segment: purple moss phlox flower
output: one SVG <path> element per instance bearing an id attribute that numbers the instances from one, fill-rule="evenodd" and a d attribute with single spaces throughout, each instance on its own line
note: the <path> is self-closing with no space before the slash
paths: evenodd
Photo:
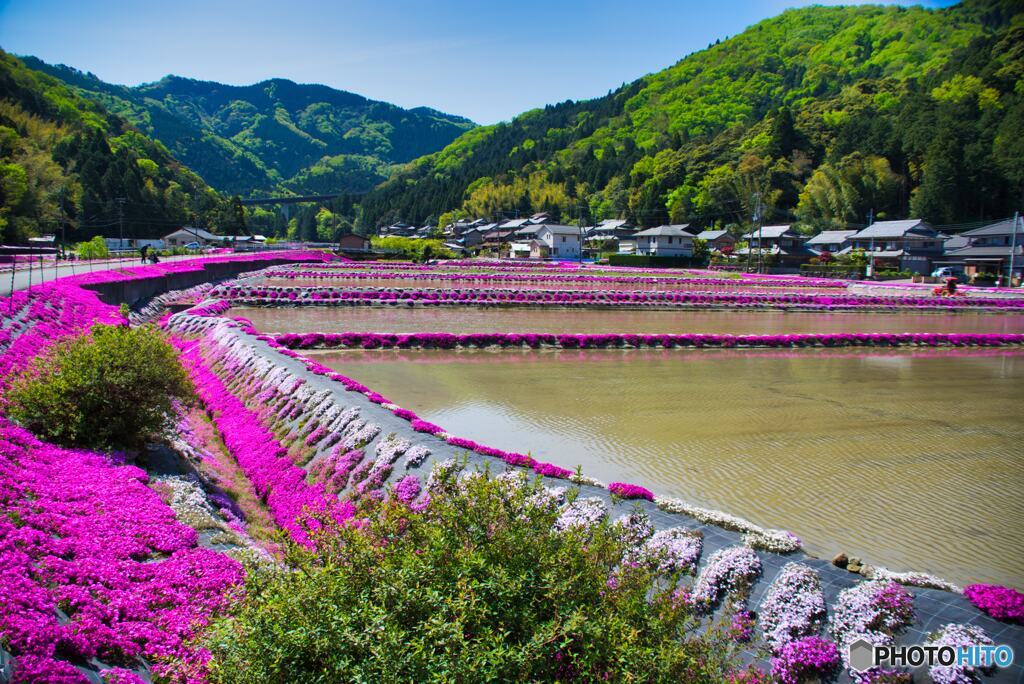
<path id="1" fill-rule="evenodd" d="M 835 643 L 816 636 L 811 636 L 787 643 L 771 661 L 771 672 L 774 679 L 782 684 L 796 684 L 812 679 L 820 679 L 835 670 L 841 660 Z"/>
<path id="2" fill-rule="evenodd" d="M 619 482 L 613 482 L 608 485 L 608 490 L 613 494 L 624 499 L 644 499 L 650 501 L 654 501 L 654 494 L 645 488 L 637 485 Z"/>
<path id="3" fill-rule="evenodd" d="M 1024 623 L 1024 594 L 1010 587 L 984 584 L 973 584 L 965 587 L 963 593 L 975 606 L 987 614 L 996 619 L 1014 623 Z"/>

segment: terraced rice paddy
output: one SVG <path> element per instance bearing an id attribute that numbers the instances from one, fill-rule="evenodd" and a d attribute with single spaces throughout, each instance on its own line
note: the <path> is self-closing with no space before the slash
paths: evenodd
<path id="1" fill-rule="evenodd" d="M 499 351 L 306 352 L 451 432 L 503 449 L 530 450 L 535 457 L 571 467 L 581 463 L 585 472 L 604 481 L 629 481 L 798 533 L 811 552 L 829 557 L 840 549 L 892 568 L 926 570 L 959 582 L 989 581 L 1019 585 L 1024 581 L 1024 498 L 1024 425 L 1018 408 L 1024 400 L 1024 351 L 901 351 L 807 350 L 775 352 L 717 350 L 698 352 L 600 350 L 543 352 Z"/>
<path id="2" fill-rule="evenodd" d="M 829 557 L 840 550 L 895 570 L 925 570 L 957 582 L 1024 584 L 1024 425 L 1018 409 L 1024 397 L 1024 349 L 788 349 L 787 350 L 442 350 L 302 351 L 455 435 L 583 471 L 601 480 L 634 482 L 662 495 L 679 497 L 798 533 L 810 552 Z M 1024 333 L 1024 311 L 921 310 L 919 303 L 895 303 L 888 311 L 810 312 L 725 307 L 712 310 L 621 307 L 371 306 L 232 306 L 229 315 L 245 317 L 264 333 L 590 333 L 780 335 L 807 333 Z M 657 279 L 609 270 L 610 281 L 568 268 L 421 268 L 363 265 L 322 269 L 357 277 L 309 277 L 310 270 L 294 272 L 297 277 L 256 276 L 257 286 L 461 290 L 662 291 L 682 290 L 765 295 L 784 293 L 847 295 L 846 285 L 837 281 L 724 276 L 677 271 Z M 914 297 L 933 297 L 929 289 L 916 288 Z"/>
<path id="3" fill-rule="evenodd" d="M 399 333 L 422 332 L 474 333 L 487 332 L 586 333 L 681 333 L 770 334 L 860 332 L 898 333 L 912 332 L 1024 333 L 1024 314 L 983 314 L 969 312 L 954 314 L 910 313 L 823 313 L 768 311 L 737 311 L 594 309 L 564 309 L 460 307 L 456 309 L 385 307 L 331 308 L 317 306 L 294 308 L 240 306 L 231 308 L 231 314 L 250 319 L 263 332 L 378 332 Z"/>

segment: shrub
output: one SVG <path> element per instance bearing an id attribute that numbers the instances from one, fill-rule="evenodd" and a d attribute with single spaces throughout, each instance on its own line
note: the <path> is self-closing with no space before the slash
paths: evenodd
<path id="1" fill-rule="evenodd" d="M 57 444 L 95 449 L 131 448 L 140 446 L 145 438 L 164 427 L 175 399 L 187 399 L 191 393 L 190 384 L 176 357 L 176 353 L 153 328 L 95 325 L 88 334 L 55 343 L 12 382 L 7 397 L 9 415 L 42 437 Z"/>
<path id="2" fill-rule="evenodd" d="M 212 624 L 201 644 L 211 652 L 210 678 L 218 682 L 300 681 L 722 681 L 734 648 L 717 630 L 696 633 L 698 623 L 684 594 L 665 584 L 656 584 L 653 569 L 620 561 L 628 544 L 607 521 L 552 531 L 560 512 L 555 494 L 524 478 L 476 476 L 459 479 L 436 470 L 430 481 L 428 506 L 364 498 L 358 505 L 358 524 L 340 525 L 319 519 L 323 531 L 314 534 L 315 550 L 289 545 L 283 568 L 262 568 L 252 571 L 244 597 L 230 615 Z"/>
<path id="3" fill-rule="evenodd" d="M 109 258 L 110 253 L 102 237 L 96 236 L 86 242 L 78 243 L 75 250 L 79 258 L 87 260 Z"/>

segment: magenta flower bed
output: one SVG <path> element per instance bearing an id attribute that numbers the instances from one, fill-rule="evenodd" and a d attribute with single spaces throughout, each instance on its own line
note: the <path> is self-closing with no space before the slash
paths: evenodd
<path id="1" fill-rule="evenodd" d="M 796 684 L 814 679 L 820 679 L 837 668 L 840 661 L 838 649 L 834 643 L 816 636 L 811 636 L 784 644 L 777 656 L 772 658 L 771 672 L 773 677 L 782 684 Z"/>
<path id="2" fill-rule="evenodd" d="M 775 307 L 819 310 L 876 309 L 880 310 L 911 309 L 958 310 L 963 309 L 1024 310 L 1024 299 L 1001 299 L 957 298 L 930 296 L 884 296 L 779 292 L 756 292 L 746 293 L 678 291 L 581 291 L 563 290 L 340 288 L 323 287 L 305 288 L 285 288 L 265 286 L 237 285 L 217 289 L 215 296 L 252 303 L 285 302 L 299 304 L 362 304 L 449 305 L 646 306 L 665 306 L 755 308 Z"/>
<path id="3" fill-rule="evenodd" d="M 226 607 L 230 599 L 229 590 L 240 583 L 244 572 L 238 563 L 225 555 L 196 547 L 197 532 L 177 521 L 174 513 L 146 483 L 146 474 L 138 468 L 114 464 L 106 455 L 51 446 L 0 418 L 0 597 L 0 638 L 14 654 L 15 680 L 56 682 L 62 676 L 83 676 L 61 659 L 182 658 L 200 664 L 204 658 L 183 644 L 214 613 Z M 70 618 L 65 622 L 58 617 L 58 608 Z"/>
<path id="4" fill-rule="evenodd" d="M 226 388 L 215 373 L 210 370 L 201 353 L 200 344 L 173 340 L 182 351 L 180 358 L 191 377 L 201 400 L 214 413 L 214 422 L 226 445 L 261 498 L 265 500 L 277 525 L 286 530 L 299 542 L 309 542 L 306 516 L 328 514 L 340 522 L 352 518 L 353 510 L 351 503 L 339 501 L 325 492 L 321 483 L 306 484 L 306 471 L 296 466 L 287 457 L 287 451 L 260 419 Z"/>
<path id="5" fill-rule="evenodd" d="M 963 593 L 976 607 L 992 617 L 997 619 L 1020 624 L 1024 624 L 1024 594 L 1010 587 L 982 584 L 973 584 L 965 587 Z"/>
<path id="6" fill-rule="evenodd" d="M 654 501 L 654 493 L 643 487 L 636 485 L 618 482 L 613 482 L 608 485 L 608 490 L 613 494 L 624 499 L 644 499 L 650 501 Z"/>
<path id="7" fill-rule="evenodd" d="M 902 346 L 911 345 L 931 347 L 942 346 L 981 346 L 994 347 L 1024 344 L 1024 334 L 906 333 L 848 333 L 769 335 L 689 334 L 551 334 L 529 333 L 474 333 L 470 334 L 430 333 L 390 334 L 378 333 L 344 332 L 340 333 L 284 333 L 273 338 L 281 345 L 290 349 L 327 348 L 397 349 L 420 348 L 450 349 L 454 348 L 519 347 L 537 348 L 552 347 L 567 349 L 659 347 L 663 348 L 742 347 L 790 348 L 795 347 Z"/>

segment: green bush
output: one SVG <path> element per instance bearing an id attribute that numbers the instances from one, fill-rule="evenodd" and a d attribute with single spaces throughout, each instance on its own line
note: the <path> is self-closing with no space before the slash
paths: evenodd
<path id="1" fill-rule="evenodd" d="M 678 575 L 657 578 L 651 568 L 622 562 L 624 550 L 635 547 L 606 522 L 588 531 L 553 532 L 559 510 L 550 502 L 542 504 L 542 487 L 525 479 L 514 485 L 504 478 L 473 477 L 456 482 L 450 475 L 443 487 L 432 489 L 430 506 L 420 514 L 395 501 L 375 502 L 365 497 L 356 510 L 357 525 L 317 520 L 324 528 L 313 535 L 316 550 L 290 545 L 281 567 L 252 568 L 244 595 L 231 612 L 207 629 L 200 643 L 211 652 L 210 679 L 215 682 L 419 682 L 566 681 L 704 682 L 724 680 L 735 652 L 723 629 L 694 632 L 699 622 L 676 590 Z"/>
<path id="2" fill-rule="evenodd" d="M 136 448 L 165 425 L 175 399 L 187 399 L 191 394 L 191 387 L 186 374 L 178 362 L 175 351 L 154 328 L 95 325 L 88 334 L 55 343 L 12 382 L 7 395 L 9 415 L 40 436 L 57 444 L 95 449 Z"/>
<path id="3" fill-rule="evenodd" d="M 78 256 L 78 258 L 88 260 L 109 258 L 110 253 L 102 237 L 96 236 L 86 242 L 78 243 L 75 250 Z"/>
<path id="4" fill-rule="evenodd" d="M 398 250 L 401 254 L 401 258 L 420 262 L 424 261 L 424 254 L 428 253 L 426 258 L 443 259 L 450 259 L 454 257 L 453 253 L 438 239 L 426 239 L 395 236 L 380 237 L 375 235 L 371 240 L 372 247 L 377 249 L 390 250 Z"/>

